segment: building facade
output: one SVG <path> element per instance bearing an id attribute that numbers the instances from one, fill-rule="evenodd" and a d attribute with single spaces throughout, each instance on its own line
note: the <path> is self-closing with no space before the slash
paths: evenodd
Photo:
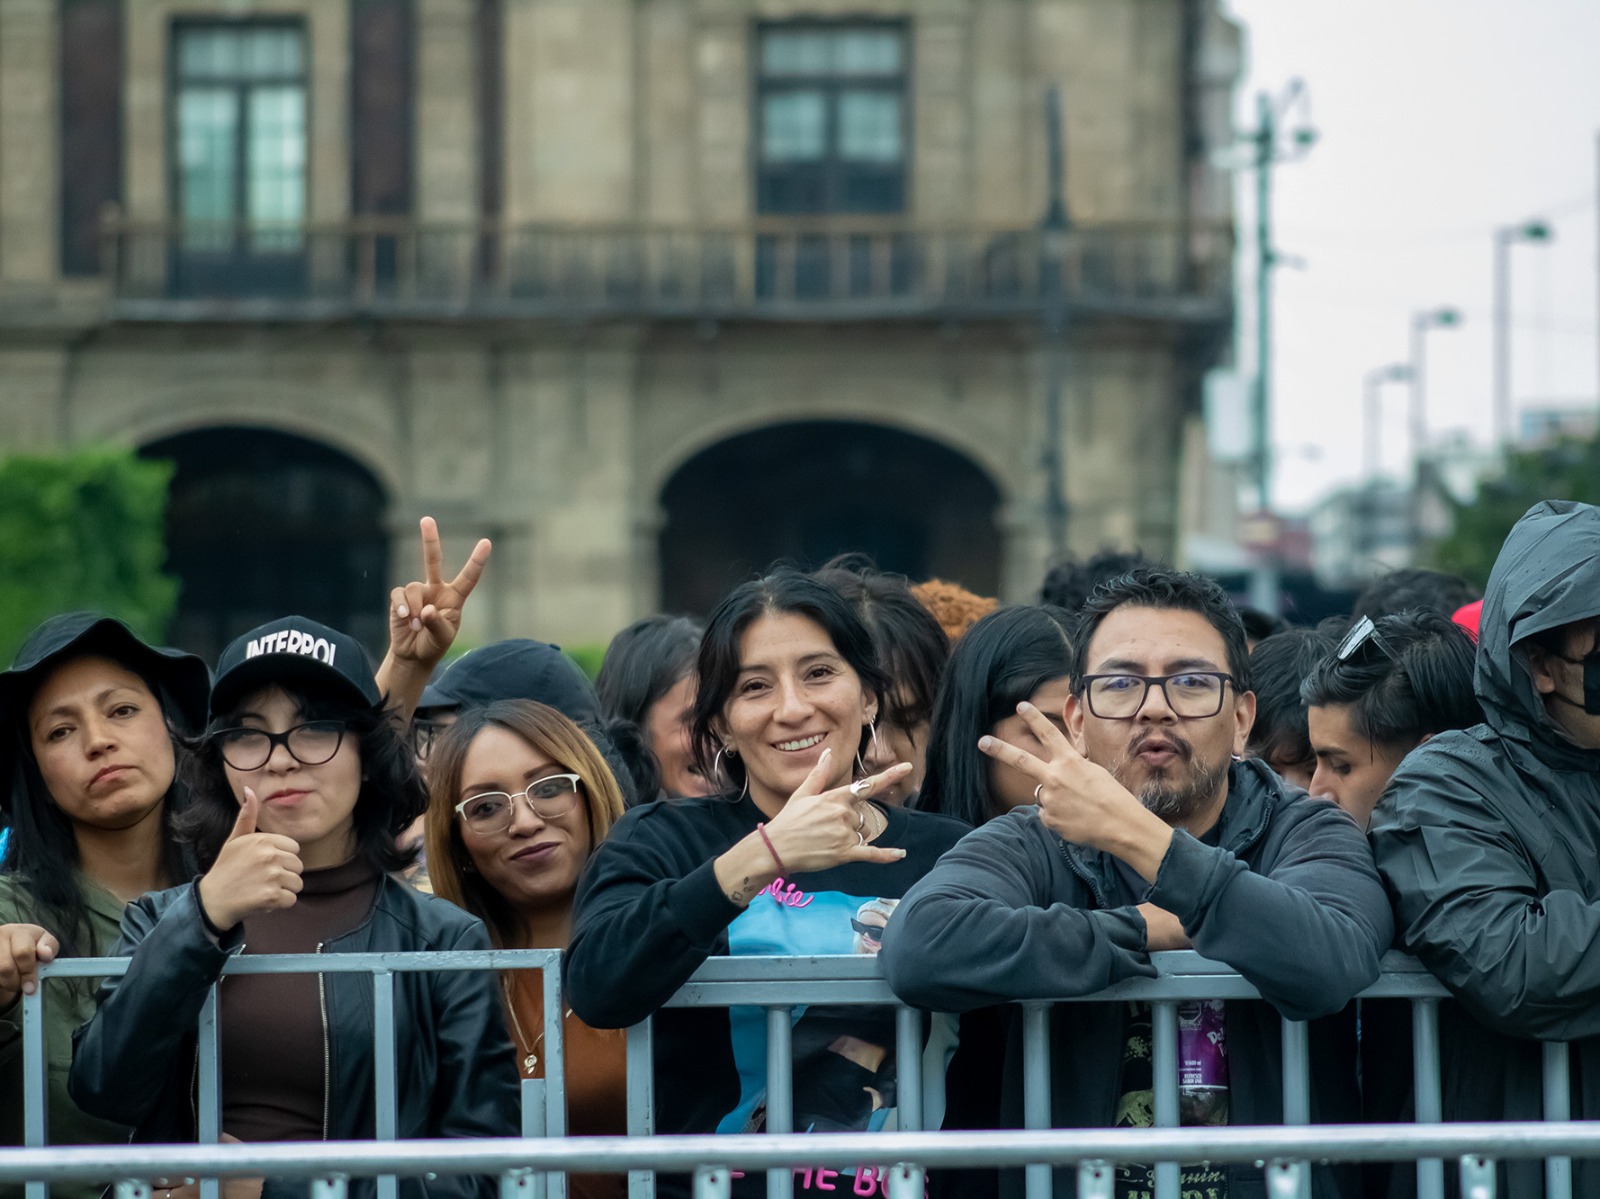
<path id="1" fill-rule="evenodd" d="M 1232 314 L 1232 187 L 1207 158 L 1227 142 L 1240 39 L 1211 0 L 5 0 L 0 5 L 0 447 L 15 452 L 97 441 L 126 444 L 177 463 L 168 542 L 184 590 L 176 638 L 206 649 L 263 616 L 299 608 L 375 639 L 386 585 L 414 572 L 416 517 L 438 516 L 453 556 L 483 534 L 497 546 L 468 634 L 593 642 L 657 608 L 704 611 L 728 584 L 779 555 L 811 560 L 851 547 L 875 552 L 884 565 L 1019 599 L 1031 596 L 1059 537 L 1078 550 L 1116 542 L 1172 554 L 1180 538 L 1180 484 L 1206 372 L 1229 352 Z M 1064 155 L 1054 155 L 1046 95 L 1058 89 Z"/>

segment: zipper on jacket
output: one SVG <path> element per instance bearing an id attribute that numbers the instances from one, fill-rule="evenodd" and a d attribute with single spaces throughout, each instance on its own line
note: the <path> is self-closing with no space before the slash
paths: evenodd
<path id="1" fill-rule="evenodd" d="M 325 988 L 326 975 L 318 971 L 319 1006 L 322 1024 L 324 1071 L 324 1105 L 322 1131 L 322 1139 L 326 1142 L 329 1137 L 331 1087 L 331 1051 Z M 320 955 L 323 951 L 324 943 L 319 942 L 316 947 L 316 953 Z"/>
<path id="2" fill-rule="evenodd" d="M 1067 842 L 1058 836 L 1057 847 L 1071 869 L 1088 887 L 1102 910 L 1110 907 L 1097 879 L 1079 862 L 1070 850 Z"/>

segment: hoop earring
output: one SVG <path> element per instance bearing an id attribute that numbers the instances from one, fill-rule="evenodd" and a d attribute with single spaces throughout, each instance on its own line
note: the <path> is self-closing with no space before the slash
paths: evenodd
<path id="1" fill-rule="evenodd" d="M 876 755 L 882 755 L 876 730 L 875 717 L 869 718 L 868 725 L 870 742 Z M 858 749 L 856 753 L 855 762 L 860 776 L 864 777 L 869 773 Z"/>
<path id="2" fill-rule="evenodd" d="M 736 748 L 719 744 L 718 749 L 714 757 L 712 768 L 712 773 L 731 782 L 731 775 L 723 769 L 723 758 L 733 759 L 739 757 Z M 748 794 L 749 786 L 748 769 L 739 798 L 743 798 Z"/>

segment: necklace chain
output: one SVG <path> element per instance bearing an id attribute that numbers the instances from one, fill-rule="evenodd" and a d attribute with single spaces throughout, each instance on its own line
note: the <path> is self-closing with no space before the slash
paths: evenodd
<path id="1" fill-rule="evenodd" d="M 539 1063 L 538 1050 L 545 1037 L 545 1030 L 541 1029 L 537 1037 L 529 1043 L 515 1008 L 512 982 L 509 977 L 502 977 L 502 986 L 505 996 L 507 1009 L 519 1046 L 523 1053 L 522 1068 L 525 1076 L 531 1076 Z M 564 1019 L 569 1018 L 573 1015 L 572 1009 L 568 1008 L 564 1011 Z"/>

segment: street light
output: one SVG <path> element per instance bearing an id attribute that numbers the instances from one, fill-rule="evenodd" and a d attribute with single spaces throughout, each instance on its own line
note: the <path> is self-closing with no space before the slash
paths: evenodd
<path id="1" fill-rule="evenodd" d="M 1496 443 L 1503 449 L 1508 449 L 1512 440 L 1510 298 L 1510 248 L 1515 243 L 1547 243 L 1553 239 L 1553 230 L 1543 219 L 1531 219 L 1520 224 L 1496 229 L 1494 236 L 1493 279 L 1494 303 L 1494 410 Z"/>
<path id="2" fill-rule="evenodd" d="M 1413 313 L 1411 325 L 1410 372 L 1410 400 L 1408 416 L 1408 431 L 1413 465 L 1411 491 L 1408 508 L 1408 524 L 1413 553 L 1419 556 L 1423 537 L 1423 498 L 1425 482 L 1425 467 L 1424 460 L 1428 438 L 1428 425 L 1425 389 L 1425 335 L 1430 329 L 1458 327 L 1462 319 L 1460 312 L 1449 306 Z"/>
<path id="3" fill-rule="evenodd" d="M 1364 378 L 1363 391 L 1363 459 L 1364 475 L 1369 484 L 1376 483 L 1381 467 L 1381 390 L 1385 383 L 1405 382 L 1412 379 L 1412 367 L 1405 363 L 1393 363 L 1367 371 Z"/>

